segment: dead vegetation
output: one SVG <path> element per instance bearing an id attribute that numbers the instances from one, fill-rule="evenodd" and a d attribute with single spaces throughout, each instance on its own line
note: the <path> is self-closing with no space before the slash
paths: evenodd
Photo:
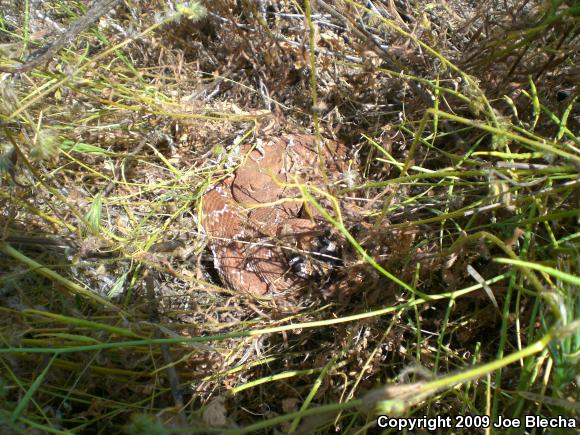
<path id="1" fill-rule="evenodd" d="M 464 415 L 573 417 L 577 413 L 578 335 L 578 166 L 578 6 L 572 2 L 498 1 L 258 1 L 219 0 L 205 3 L 121 2 L 46 63 L 28 71 L 0 75 L 0 172 L 0 328 L 0 425 L 5 433 L 120 432 L 132 433 L 375 432 L 377 414 L 408 416 Z M 200 224 L 199 200 L 207 188 L 235 168 L 234 144 L 305 132 L 342 140 L 350 149 L 351 160 L 340 187 L 317 193 L 302 185 L 308 203 L 326 201 L 340 204 L 327 218 L 343 242 L 341 264 L 326 283 L 306 293 L 258 298 L 225 289 L 214 271 Z M 85 1 L 29 2 L 24 10 L 8 1 L 0 16 L 0 66 L 15 66 L 86 12 Z"/>

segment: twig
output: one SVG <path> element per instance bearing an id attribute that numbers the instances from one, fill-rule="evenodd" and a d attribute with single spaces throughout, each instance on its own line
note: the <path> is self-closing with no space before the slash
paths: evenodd
<path id="1" fill-rule="evenodd" d="M 69 44 L 82 32 L 91 26 L 99 18 L 116 5 L 120 0 L 95 0 L 91 8 L 80 18 L 70 26 L 71 27 L 59 35 L 54 42 L 37 50 L 30 55 L 28 61 L 18 66 L 0 66 L 0 72 L 13 73 L 20 73 L 25 72 L 37 67 L 43 63 L 49 61 L 56 53 Z"/>
<path id="2" fill-rule="evenodd" d="M 404 67 L 389 54 L 387 49 L 380 44 L 375 37 L 366 30 L 361 28 L 357 23 L 338 12 L 335 7 L 326 4 L 323 0 L 319 0 L 316 5 L 337 19 L 350 26 L 354 34 L 363 40 L 366 40 L 370 42 L 375 52 L 381 56 L 386 63 L 389 69 L 399 73 L 403 72 Z M 429 106 L 431 106 L 433 101 L 431 95 L 412 80 L 409 84 L 421 99 Z"/>
<path id="3" fill-rule="evenodd" d="M 183 412 L 184 405 L 183 396 L 179 386 L 179 380 L 169 348 L 168 344 L 161 342 L 160 347 L 166 368 L 166 372 L 177 411 L 181 424 L 185 425 L 186 421 Z M 155 294 L 153 275 L 151 270 L 146 269 L 144 275 L 145 287 L 149 304 L 149 319 L 152 324 L 159 324 L 160 318 L 156 295 Z M 159 339 L 164 338 L 161 331 L 158 327 L 154 329 L 155 338 Z"/>

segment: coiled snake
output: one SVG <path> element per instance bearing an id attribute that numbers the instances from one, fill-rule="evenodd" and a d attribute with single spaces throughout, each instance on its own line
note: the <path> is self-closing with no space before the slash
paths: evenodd
<path id="1" fill-rule="evenodd" d="M 225 285 L 236 291 L 247 292 L 257 295 L 301 287 L 309 277 L 307 253 L 326 251 L 332 253 L 336 245 L 331 242 L 325 246 L 321 241 L 329 231 L 322 217 L 303 202 L 299 190 L 295 186 L 299 183 L 326 188 L 331 184 L 339 182 L 346 168 L 346 147 L 339 142 L 321 138 L 318 148 L 313 135 L 289 134 L 274 139 L 261 146 L 241 145 L 239 151 L 246 158 L 231 176 L 209 189 L 202 198 L 202 226 L 208 237 L 208 243 L 213 255 L 214 265 Z M 324 166 L 322 171 L 320 155 Z"/>

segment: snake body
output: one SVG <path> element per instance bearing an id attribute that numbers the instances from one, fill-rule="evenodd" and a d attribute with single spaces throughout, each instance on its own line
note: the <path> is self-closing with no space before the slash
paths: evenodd
<path id="1" fill-rule="evenodd" d="M 325 228 L 320 215 L 307 209 L 297 188 L 296 183 L 320 186 L 338 181 L 345 169 L 346 149 L 344 145 L 336 141 L 324 139 L 317 145 L 313 135 L 290 134 L 276 138 L 259 147 L 253 147 L 248 144 L 240 146 L 240 152 L 245 158 L 232 175 L 208 190 L 202 198 L 202 226 L 208 237 L 208 243 L 213 255 L 214 265 L 225 285 L 234 290 L 258 295 L 302 286 L 308 277 L 305 267 L 304 253 L 314 251 L 320 247 L 320 238 Z M 321 156 L 324 167 L 321 171 Z"/>

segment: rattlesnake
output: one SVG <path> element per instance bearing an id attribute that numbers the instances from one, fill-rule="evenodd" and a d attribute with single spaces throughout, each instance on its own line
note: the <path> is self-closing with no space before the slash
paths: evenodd
<path id="1" fill-rule="evenodd" d="M 306 264 L 308 252 L 336 252 L 335 245 L 327 240 L 326 246 L 322 241 L 329 229 L 319 213 L 304 204 L 298 189 L 290 184 L 300 183 L 326 188 L 340 181 L 346 169 L 346 147 L 340 142 L 321 138 L 318 148 L 314 136 L 302 134 L 288 134 L 269 141 L 261 146 L 241 145 L 239 151 L 245 158 L 232 175 L 210 188 L 202 197 L 202 217 L 201 224 L 208 237 L 208 243 L 213 255 L 214 265 L 224 284 L 234 290 L 259 295 L 303 286 L 310 274 Z"/>

